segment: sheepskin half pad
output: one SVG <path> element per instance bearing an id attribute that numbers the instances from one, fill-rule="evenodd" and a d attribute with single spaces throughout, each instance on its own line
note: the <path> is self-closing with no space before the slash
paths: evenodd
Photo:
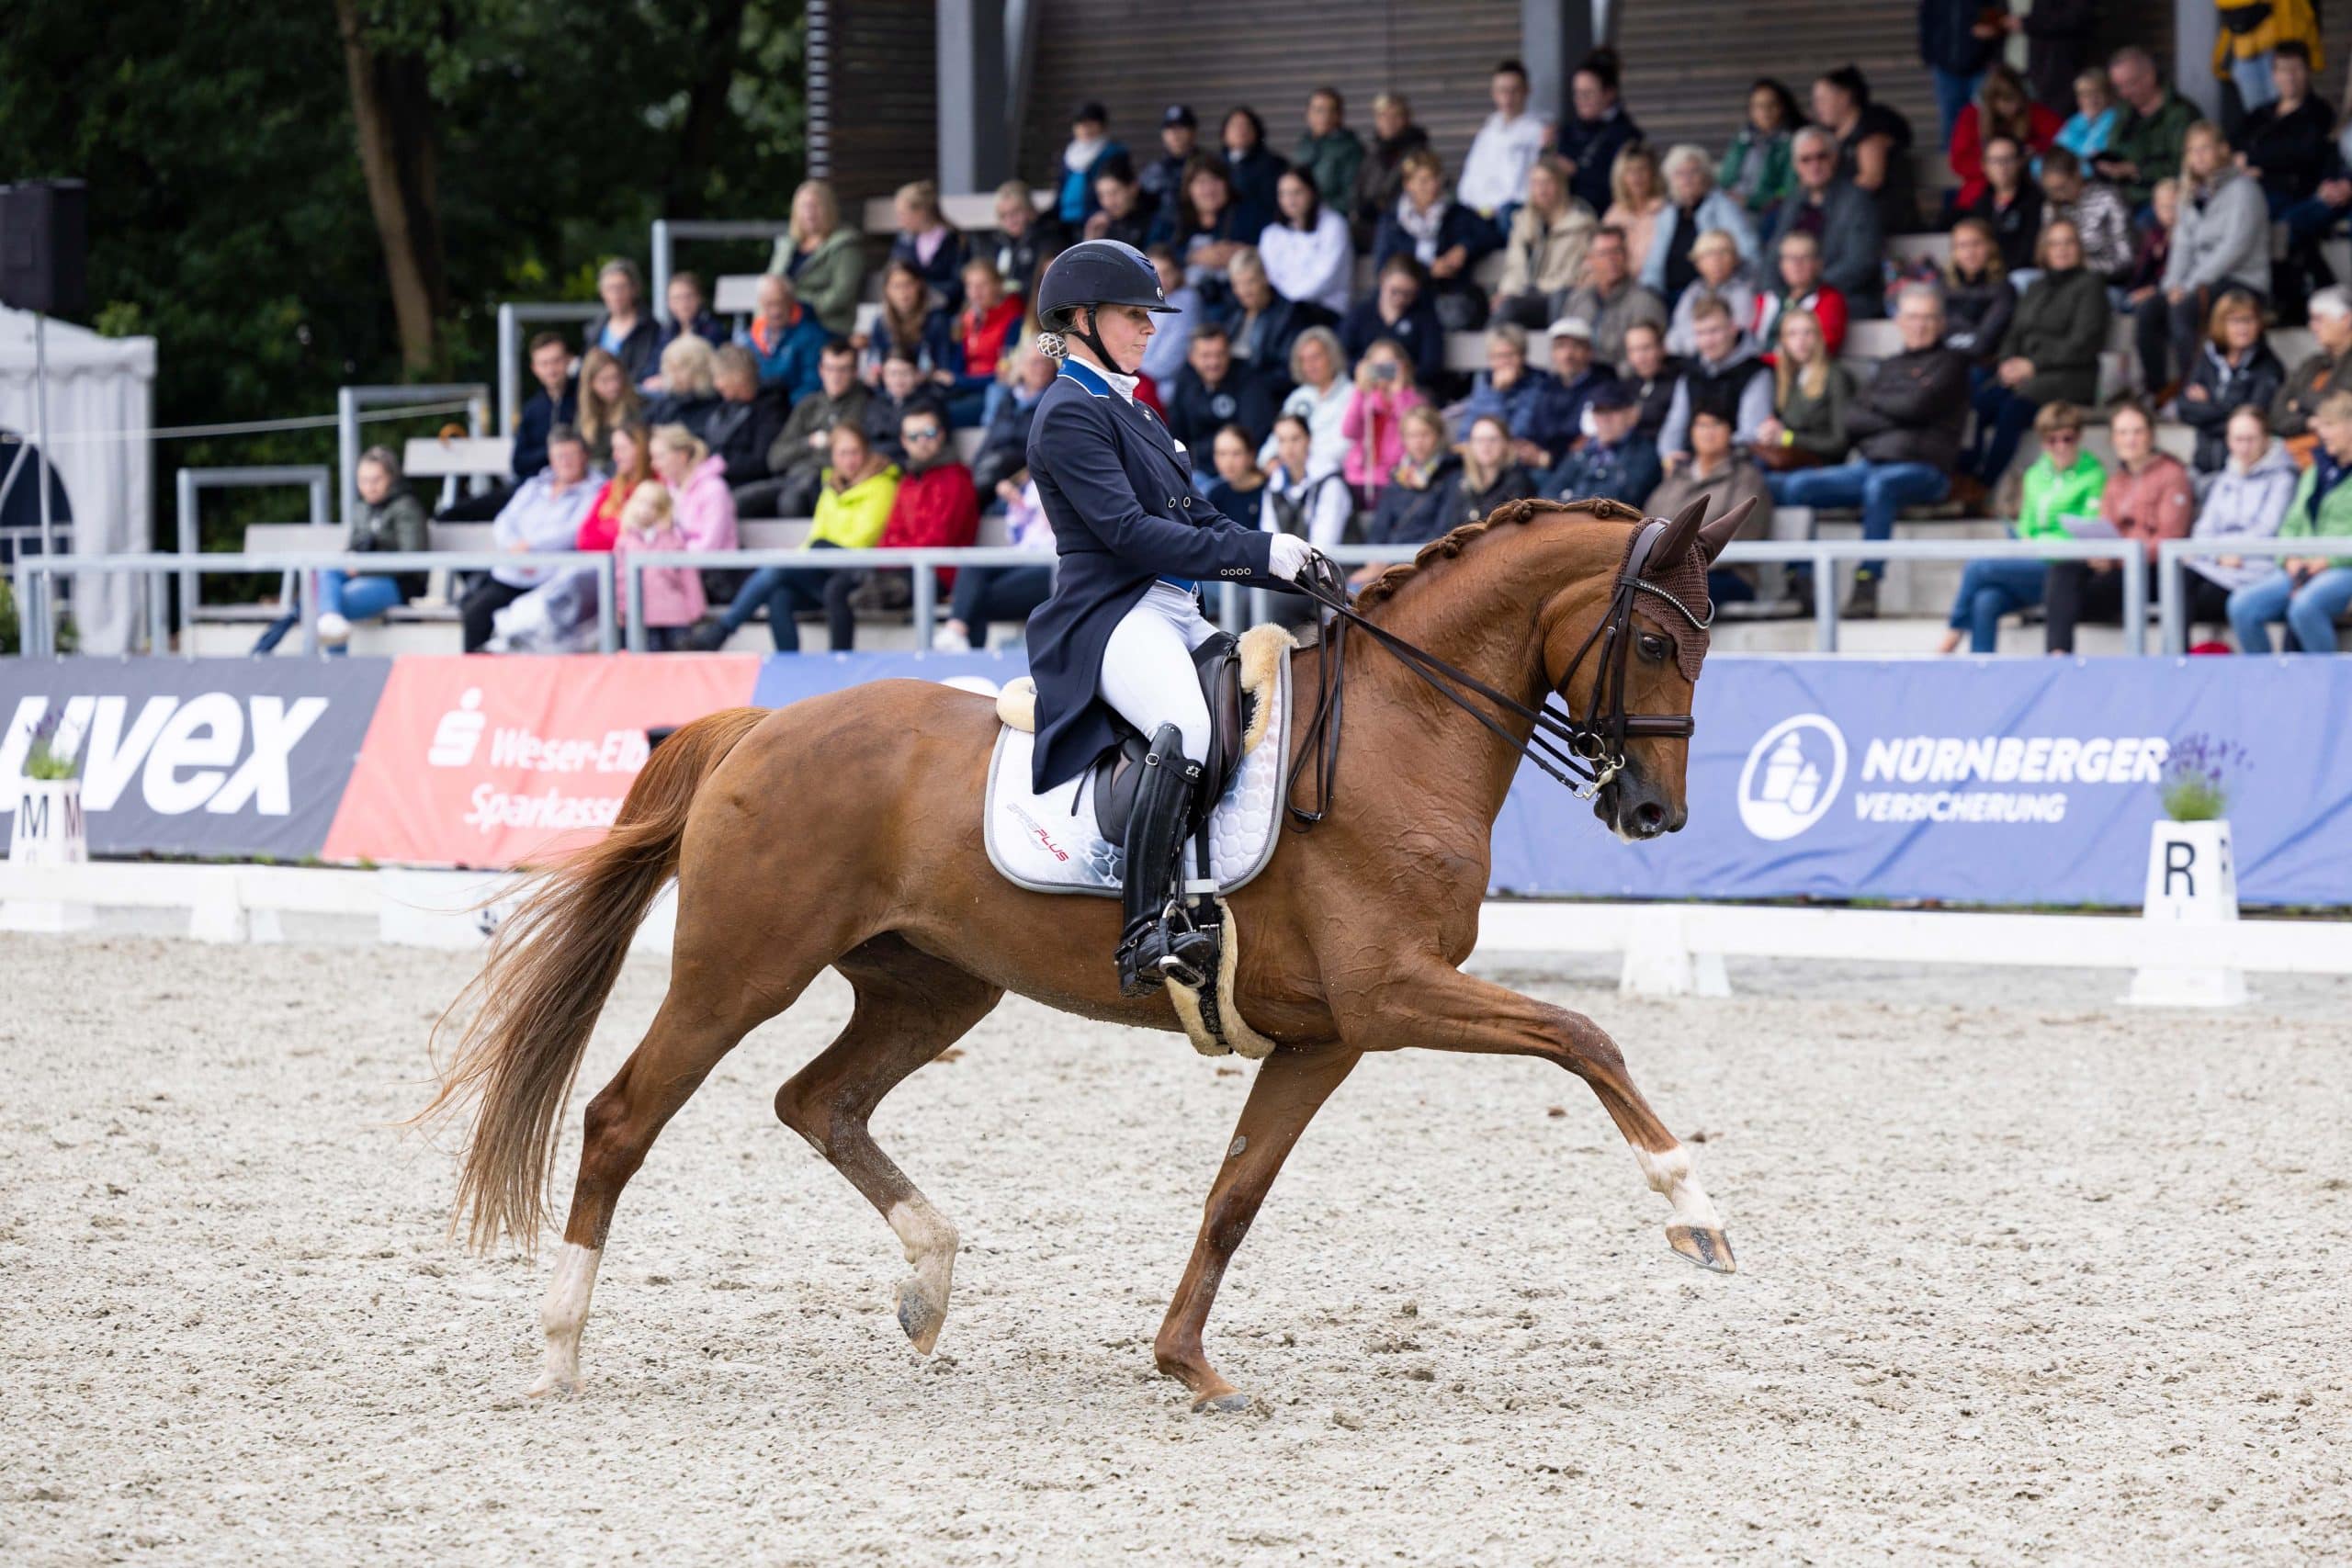
<path id="1" fill-rule="evenodd" d="M 984 809 L 985 839 L 991 862 L 1008 880 L 1035 891 L 1117 896 L 1125 847 L 1102 840 L 1096 829 L 1090 780 L 1069 781 L 1041 795 L 1030 790 L 1035 691 L 1026 677 L 1009 682 L 997 700 L 1001 719 Z M 1238 889 L 1263 869 L 1277 844 L 1285 788 L 1284 767 L 1291 715 L 1289 652 L 1295 641 L 1283 627 L 1270 625 L 1254 627 L 1241 638 L 1241 678 L 1252 708 L 1242 761 L 1211 818 L 1212 868 L 1221 891 Z"/>

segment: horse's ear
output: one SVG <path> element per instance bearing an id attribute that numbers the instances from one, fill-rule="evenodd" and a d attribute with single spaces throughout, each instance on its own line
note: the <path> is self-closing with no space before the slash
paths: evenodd
<path id="1" fill-rule="evenodd" d="M 1651 552 L 1646 570 L 1652 572 L 1668 570 L 1679 562 L 1698 533 L 1706 510 L 1706 501 L 1701 498 L 1693 500 L 1684 511 L 1668 523 L 1666 531 Z"/>
<path id="2" fill-rule="evenodd" d="M 1697 541 L 1706 561 L 1711 567 L 1733 539 L 1756 505 L 1756 500 L 1751 496 L 1700 530 Z"/>

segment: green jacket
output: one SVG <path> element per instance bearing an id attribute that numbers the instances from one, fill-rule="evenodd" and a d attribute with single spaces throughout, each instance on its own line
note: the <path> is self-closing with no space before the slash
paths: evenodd
<path id="1" fill-rule="evenodd" d="M 1347 217 L 1351 212 L 1357 177 L 1365 155 L 1364 145 L 1355 131 L 1343 126 L 1322 137 L 1302 133 L 1292 162 L 1313 179 L 1324 205 Z"/>
<path id="2" fill-rule="evenodd" d="M 896 499 L 901 470 L 895 465 L 889 465 L 847 490 L 835 489 L 831 469 L 825 470 L 822 488 L 815 508 L 811 531 L 803 547 L 809 547 L 820 541 L 851 549 L 873 547 L 881 538 Z"/>
<path id="3" fill-rule="evenodd" d="M 1769 137 L 1760 137 L 1752 127 L 1744 127 L 1724 153 L 1718 169 L 1718 185 L 1752 213 L 1760 214 L 1777 206 L 1795 186 L 1791 136 L 1786 130 Z"/>
<path id="4" fill-rule="evenodd" d="M 2201 117 L 2195 105 L 2167 87 L 2163 104 L 2154 116 L 2143 117 L 2125 105 L 2103 155 L 2132 162 L 2138 171 L 2130 182 L 2118 184 L 2130 207 L 2136 209 L 2148 203 L 2153 186 L 2160 180 L 2177 177 L 2180 172 L 2183 144 L 2188 129 Z"/>
<path id="5" fill-rule="evenodd" d="M 2336 483 L 2319 502 L 2315 517 L 2312 507 L 2319 473 L 2318 461 L 2303 470 L 2294 495 L 2278 531 L 2280 537 L 2333 537 L 2352 538 L 2352 475 Z M 2352 558 L 2333 558 L 2329 565 L 2338 568 L 2352 568 Z"/>
<path id="6" fill-rule="evenodd" d="M 1854 395 L 1853 381 L 1845 367 L 1833 361 L 1828 365 L 1821 395 L 1815 398 L 1805 395 L 1801 377 L 1791 378 L 1787 398 L 1775 412 L 1789 435 L 1788 444 L 1834 464 L 1844 459 L 1850 443 L 1845 428 L 1846 409 Z"/>
<path id="7" fill-rule="evenodd" d="M 2097 516 L 2107 477 L 2101 463 L 2087 452 L 2082 452 L 2068 470 L 2058 471 L 2046 452 L 2036 459 L 2023 474 L 2016 533 L 2020 539 L 2069 537 L 2070 533 L 2061 519 L 2068 515 Z"/>
<path id="8" fill-rule="evenodd" d="M 2106 278 L 2083 266 L 2064 271 L 2044 270 L 2022 294 L 1998 350 L 1999 357 L 2022 356 L 2033 364 L 2035 373 L 2016 390 L 2036 405 L 2062 400 L 2087 408 L 2096 405 L 2099 376 L 2099 356 L 2108 338 L 2109 317 Z"/>
<path id="9" fill-rule="evenodd" d="M 792 280 L 797 299 L 809 308 L 830 334 L 845 337 L 853 332 L 865 274 L 865 260 L 860 237 L 844 226 L 834 229 L 805 261 Z M 777 239 L 768 271 L 788 275 L 795 247 L 789 235 Z"/>

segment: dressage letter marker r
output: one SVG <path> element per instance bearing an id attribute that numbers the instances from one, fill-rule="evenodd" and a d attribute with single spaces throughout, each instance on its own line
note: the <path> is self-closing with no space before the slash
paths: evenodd
<path id="1" fill-rule="evenodd" d="M 2175 840 L 2165 843 L 2163 888 L 2165 897 L 2174 897 L 2174 879 L 2177 874 L 2186 886 L 2184 897 L 2193 899 L 2196 896 L 2194 867 L 2196 853 L 2194 844 L 2186 840 Z"/>

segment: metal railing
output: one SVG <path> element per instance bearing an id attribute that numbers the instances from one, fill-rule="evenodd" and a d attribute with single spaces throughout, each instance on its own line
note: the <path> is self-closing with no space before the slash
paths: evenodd
<path id="1" fill-rule="evenodd" d="M 657 319 L 667 324 L 667 287 L 673 269 L 673 246 L 679 239 L 773 239 L 790 231 L 787 220 L 653 220 L 650 231 L 651 275 L 650 305 Z"/>
<path id="2" fill-rule="evenodd" d="M 348 525 L 357 511 L 356 471 L 363 446 L 359 410 L 369 407 L 400 407 L 462 400 L 468 404 L 469 433 L 478 438 L 487 434 L 491 387 L 481 382 L 442 384 L 345 386 L 338 389 L 337 416 L 339 459 L 338 521 Z"/>
<path id="3" fill-rule="evenodd" d="M 330 523 L 329 492 L 334 481 L 334 472 L 322 464 L 179 469 L 176 478 L 177 546 L 182 557 L 194 558 L 200 553 L 198 499 L 201 490 L 230 488 L 305 487 L 310 494 L 309 523 L 317 526 Z M 200 572 L 193 568 L 184 568 L 177 576 L 179 620 L 183 626 L 193 624 L 200 602 Z M 151 596 L 151 645 L 168 645 L 169 622 L 152 619 L 153 601 Z M 292 573 L 286 578 L 290 589 Z"/>
<path id="4" fill-rule="evenodd" d="M 2160 625 L 2163 651 L 2169 655 L 2186 655 L 2188 649 L 2188 598 L 2184 575 L 2187 558 L 2230 556 L 2279 558 L 2297 557 L 2332 558 L 2343 547 L 2341 540 L 2304 536 L 2286 538 L 2171 539 L 2161 542 L 2155 569 L 2160 592 Z"/>

